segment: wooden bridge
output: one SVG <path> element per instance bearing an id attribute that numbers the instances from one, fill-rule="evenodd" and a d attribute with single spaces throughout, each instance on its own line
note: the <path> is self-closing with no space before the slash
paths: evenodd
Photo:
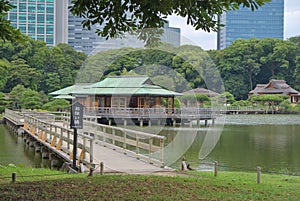
<path id="1" fill-rule="evenodd" d="M 85 167 L 97 169 L 100 163 L 104 164 L 104 172 L 146 173 L 145 172 L 171 171 L 171 168 L 165 167 L 163 155 L 164 143 L 165 137 L 138 131 L 106 125 L 99 124 L 91 118 L 84 121 L 84 129 L 78 130 L 77 158 L 76 161 L 78 167 Z M 73 141 L 74 134 L 73 130 L 69 128 L 69 117 L 63 113 L 54 114 L 34 112 L 16 112 L 6 108 L 4 118 L 9 128 L 20 134 L 23 127 L 23 134 L 28 143 L 32 144 L 36 149 L 42 151 L 44 156 L 51 155 L 62 159 L 67 162 L 71 163 L 72 159 Z"/>

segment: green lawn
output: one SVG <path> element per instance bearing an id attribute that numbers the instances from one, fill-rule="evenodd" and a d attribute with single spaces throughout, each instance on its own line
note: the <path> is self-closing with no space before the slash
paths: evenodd
<path id="1" fill-rule="evenodd" d="M 177 176 L 137 175 L 96 175 L 89 177 L 85 174 L 65 174 L 60 172 L 42 169 L 36 169 L 9 167 L 0 167 L 0 193 L 1 200 L 171 200 L 256 200 L 300 200 L 300 177 L 279 175 L 262 174 L 261 179 L 261 184 L 256 183 L 256 173 L 234 172 L 219 172 L 218 176 L 214 177 L 212 172 L 196 172 L 182 173 L 178 172 Z M 17 183 L 11 183 L 11 176 L 12 172 L 17 172 Z"/>

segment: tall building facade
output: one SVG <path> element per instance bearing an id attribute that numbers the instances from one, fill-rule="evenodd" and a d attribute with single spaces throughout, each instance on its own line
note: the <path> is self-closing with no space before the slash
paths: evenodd
<path id="1" fill-rule="evenodd" d="M 12 26 L 19 29 L 23 33 L 27 35 L 36 40 L 41 40 L 46 42 L 47 46 L 52 46 L 56 45 L 60 43 L 67 43 L 67 35 L 68 37 L 67 28 L 67 12 L 63 12 L 63 9 L 67 9 L 67 0 L 11 0 L 10 3 L 16 7 L 11 9 L 8 14 L 8 18 L 10 21 Z"/>
<path id="2" fill-rule="evenodd" d="M 81 51 L 88 55 L 90 54 L 94 54 L 100 51 L 111 49 L 115 49 L 123 47 L 132 47 L 139 48 L 143 47 L 143 42 L 135 40 L 135 37 L 127 36 L 127 39 L 112 39 L 106 40 L 105 38 L 98 36 L 95 32 L 97 28 L 102 28 L 99 26 L 95 25 L 89 30 L 82 27 L 82 18 L 75 16 L 74 17 L 70 11 L 68 13 L 68 44 L 72 47 L 77 51 Z M 180 46 L 180 28 L 169 27 L 167 22 L 164 27 L 164 33 L 161 38 L 163 42 L 171 43 L 176 46 Z M 68 0 L 69 6 L 71 5 L 71 0 Z"/>
<path id="3" fill-rule="evenodd" d="M 253 11 L 249 8 L 242 7 L 238 10 L 229 11 L 220 16 L 220 23 L 224 25 L 221 29 L 218 34 L 217 49 L 223 49 L 229 46 L 234 40 L 239 39 L 262 38 L 273 38 L 284 39 L 284 0 L 272 0 L 272 1 L 259 8 L 258 10 Z"/>

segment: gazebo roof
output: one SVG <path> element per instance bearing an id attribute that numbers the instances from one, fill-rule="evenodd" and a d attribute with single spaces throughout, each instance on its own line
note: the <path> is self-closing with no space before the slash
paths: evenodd
<path id="1" fill-rule="evenodd" d="M 108 77 L 102 81 L 93 84 L 85 85 L 75 85 L 50 93 L 50 95 L 70 94 L 77 95 L 134 95 L 145 95 L 178 96 L 182 94 L 176 92 L 165 89 L 159 86 L 153 84 L 153 83 L 148 77 L 144 76 L 111 76 L 113 77 Z"/>
<path id="2" fill-rule="evenodd" d="M 294 94 L 298 94 L 299 92 L 292 88 L 287 84 L 285 80 L 277 80 L 273 79 L 267 84 L 257 84 L 256 88 L 249 92 L 250 95 L 255 94 L 253 95 L 266 94 L 280 94 L 287 95 Z"/>

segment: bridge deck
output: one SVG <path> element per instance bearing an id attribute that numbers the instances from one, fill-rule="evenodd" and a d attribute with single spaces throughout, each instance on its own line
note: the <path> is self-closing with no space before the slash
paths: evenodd
<path id="1" fill-rule="evenodd" d="M 100 161 L 104 163 L 104 172 L 111 173 L 123 173 L 138 174 L 145 173 L 158 172 L 169 171 L 173 171 L 175 170 L 168 167 L 159 167 L 148 163 L 125 154 L 104 146 L 101 144 L 96 142 L 94 145 L 94 156 L 95 160 Z"/>

